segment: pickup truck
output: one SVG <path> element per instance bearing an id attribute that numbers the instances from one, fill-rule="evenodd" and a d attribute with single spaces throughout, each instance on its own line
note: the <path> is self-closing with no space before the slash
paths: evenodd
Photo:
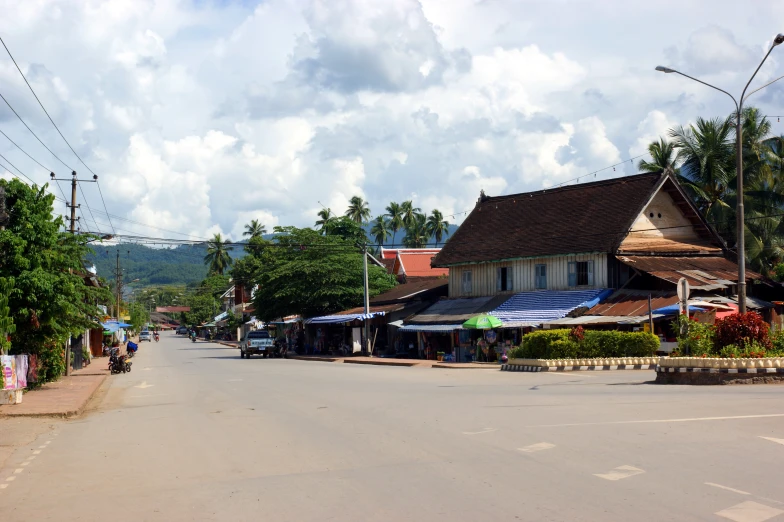
<path id="1" fill-rule="evenodd" d="M 264 330 L 250 331 L 241 341 L 240 346 L 241 358 L 249 358 L 254 354 L 259 354 L 263 357 L 268 357 L 270 354 L 274 346 L 274 339 L 271 338 L 268 331 Z"/>

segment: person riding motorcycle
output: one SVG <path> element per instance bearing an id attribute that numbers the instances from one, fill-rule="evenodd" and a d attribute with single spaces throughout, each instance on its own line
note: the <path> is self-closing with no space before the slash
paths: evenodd
<path id="1" fill-rule="evenodd" d="M 159 340 L 159 335 L 158 331 L 154 331 L 153 336 L 155 341 L 158 342 Z"/>

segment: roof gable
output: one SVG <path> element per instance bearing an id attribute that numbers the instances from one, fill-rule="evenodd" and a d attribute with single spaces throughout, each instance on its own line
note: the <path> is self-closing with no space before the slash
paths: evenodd
<path id="1" fill-rule="evenodd" d="M 433 266 L 447 266 L 466 263 L 479 263 L 512 259 L 594 252 L 613 253 L 641 211 L 667 176 L 661 173 L 647 173 L 637 175 L 514 195 L 481 198 L 474 209 L 433 260 Z"/>

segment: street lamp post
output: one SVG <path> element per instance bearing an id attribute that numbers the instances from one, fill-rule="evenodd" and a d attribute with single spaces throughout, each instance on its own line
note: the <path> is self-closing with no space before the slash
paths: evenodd
<path id="1" fill-rule="evenodd" d="M 656 67 L 657 71 L 667 73 L 675 73 L 724 93 L 732 99 L 736 106 L 736 151 L 737 197 L 736 209 L 738 256 L 738 304 L 740 313 L 746 313 L 746 287 L 745 264 L 745 225 L 743 175 L 742 140 L 742 113 L 744 101 L 754 93 L 782 78 L 778 78 L 753 91 L 746 95 L 746 90 L 774 48 L 784 42 L 784 34 L 779 33 L 774 39 L 770 48 L 756 69 L 744 88 L 738 101 L 728 92 L 715 86 L 676 70 L 661 66 Z"/>

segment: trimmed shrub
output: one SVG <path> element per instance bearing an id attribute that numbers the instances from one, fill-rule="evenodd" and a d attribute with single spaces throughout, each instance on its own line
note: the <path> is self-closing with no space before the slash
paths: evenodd
<path id="1" fill-rule="evenodd" d="M 714 339 L 715 347 L 718 352 L 726 346 L 735 345 L 743 352 L 752 345 L 756 348 L 760 344 L 766 351 L 772 348 L 769 332 L 769 326 L 757 312 L 749 312 L 745 314 L 734 314 L 716 321 Z"/>
<path id="2" fill-rule="evenodd" d="M 654 355 L 659 348 L 659 338 L 651 333 L 638 332 L 604 331 L 592 330 L 584 331 L 582 341 L 576 341 L 572 331 L 565 329 L 561 330 L 545 330 L 534 332 L 524 336 L 522 345 L 514 348 L 507 354 L 511 358 L 555 359 L 594 358 L 627 357 L 645 357 Z"/>

